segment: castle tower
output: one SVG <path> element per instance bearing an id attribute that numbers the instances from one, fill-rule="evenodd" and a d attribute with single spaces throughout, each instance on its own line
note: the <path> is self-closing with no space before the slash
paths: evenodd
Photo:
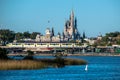
<path id="1" fill-rule="evenodd" d="M 70 22 L 72 30 L 73 29 L 74 25 L 74 13 L 72 9 L 71 14 L 70 18 L 71 16 L 70 20 L 71 18 Z"/>
<path id="2" fill-rule="evenodd" d="M 70 27 L 71 29 L 70 32 L 71 37 L 74 41 L 75 37 L 75 25 L 74 27 L 75 22 L 74 17 L 74 13 L 72 9 L 71 13 L 71 17 L 70 20 L 71 18 L 70 23 L 71 24 Z"/>
<path id="3" fill-rule="evenodd" d="M 54 28 L 52 26 L 52 31 L 51 32 L 52 36 L 56 35 L 54 33 Z"/>
<path id="4" fill-rule="evenodd" d="M 79 34 L 77 27 L 77 20 L 78 19 L 74 18 L 74 13 L 72 9 L 69 20 L 67 20 L 65 24 L 64 31 L 65 37 L 69 38 L 69 40 L 75 40 L 79 38 L 76 38 L 80 35 Z"/>
<path id="5" fill-rule="evenodd" d="M 51 37 L 51 32 L 49 28 L 47 28 L 45 32 L 47 37 Z"/>

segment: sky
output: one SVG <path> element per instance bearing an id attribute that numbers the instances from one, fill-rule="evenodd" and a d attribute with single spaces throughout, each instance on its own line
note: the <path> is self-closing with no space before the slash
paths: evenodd
<path id="1" fill-rule="evenodd" d="M 87 37 L 95 37 L 101 34 L 104 35 L 107 33 L 116 31 L 120 31 L 120 0 L 0 0 L 0 29 L 8 29 L 12 30 L 16 32 L 23 32 L 27 31 L 32 32 L 41 32 L 42 34 L 46 34 L 45 33 L 46 28 L 52 28 L 53 26 L 56 36 L 58 32 L 62 33 L 64 28 L 65 21 L 69 19 L 70 14 L 73 9 L 74 13 L 74 14 L 77 19 L 77 25 L 78 29 L 82 36 L 83 31 L 84 32 L 85 32 Z"/>

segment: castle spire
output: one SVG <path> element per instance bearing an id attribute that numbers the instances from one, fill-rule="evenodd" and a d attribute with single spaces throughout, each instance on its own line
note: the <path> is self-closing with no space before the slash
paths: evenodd
<path id="1" fill-rule="evenodd" d="M 87 38 L 86 37 L 85 32 L 83 32 L 83 39 Z"/>
<path id="2" fill-rule="evenodd" d="M 75 16 L 75 24 L 74 25 L 76 30 L 77 28 L 77 18 Z"/>
<path id="3" fill-rule="evenodd" d="M 74 11 L 72 9 L 71 14 L 71 20 L 74 19 Z"/>
<path id="4" fill-rule="evenodd" d="M 72 8 L 71 15 L 74 16 L 74 10 Z"/>

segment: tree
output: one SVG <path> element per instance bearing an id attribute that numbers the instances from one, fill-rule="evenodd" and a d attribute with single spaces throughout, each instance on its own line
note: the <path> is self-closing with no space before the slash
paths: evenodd
<path id="1" fill-rule="evenodd" d="M 87 38 L 86 37 L 85 32 L 83 32 L 83 39 Z"/>
<path id="2" fill-rule="evenodd" d="M 37 32 L 32 32 L 30 36 L 31 39 L 35 39 L 38 33 L 39 34 L 41 33 Z"/>
<path id="3" fill-rule="evenodd" d="M 117 40 L 117 44 L 119 44 L 120 46 L 120 40 Z"/>
<path id="4" fill-rule="evenodd" d="M 23 39 L 23 37 L 24 37 L 22 33 L 19 32 L 15 34 L 16 41 L 17 40 Z"/>
<path id="5" fill-rule="evenodd" d="M 61 38 L 61 35 L 59 31 L 58 34 L 59 38 Z"/>
<path id="6" fill-rule="evenodd" d="M 106 33 L 106 35 L 102 38 L 102 42 L 106 43 L 106 45 L 110 45 L 111 46 L 113 44 L 119 44 L 119 38 L 120 32 L 116 32 L 118 31 L 114 32 Z"/>
<path id="7" fill-rule="evenodd" d="M 106 36 L 111 37 L 118 37 L 116 36 L 120 35 L 120 32 L 117 31 L 115 32 L 106 33 Z"/>
<path id="8" fill-rule="evenodd" d="M 7 55 L 7 53 L 8 53 L 6 49 L 4 49 L 0 48 L 0 59 L 5 60 L 5 59 L 9 59 Z"/>
<path id="9" fill-rule="evenodd" d="M 14 32 L 9 30 L 10 29 L 1 29 L 0 32 L 0 40 L 3 41 L 3 45 L 6 45 L 7 42 L 12 42 L 13 41 L 15 37 L 15 33 Z"/>
<path id="10" fill-rule="evenodd" d="M 25 39 L 26 38 L 30 38 L 30 33 L 27 31 L 23 33 Z"/>
<path id="11" fill-rule="evenodd" d="M 109 40 L 108 36 L 104 36 L 103 38 L 102 36 L 102 41 L 106 42 L 110 41 Z"/>
<path id="12" fill-rule="evenodd" d="M 26 55 L 24 59 L 34 60 L 33 59 L 34 52 L 29 50 L 27 52 L 27 57 Z"/>

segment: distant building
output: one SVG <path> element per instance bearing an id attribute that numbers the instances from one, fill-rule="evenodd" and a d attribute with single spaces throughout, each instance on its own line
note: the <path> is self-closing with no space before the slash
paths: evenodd
<path id="1" fill-rule="evenodd" d="M 53 34 L 52 32 L 48 27 L 45 32 L 47 34 L 43 35 L 39 35 L 39 33 L 36 37 L 35 41 L 38 42 L 60 42 L 61 41 L 60 36 L 61 35 L 53 36 L 54 32 Z"/>
<path id="2" fill-rule="evenodd" d="M 100 33 L 97 38 L 97 40 L 102 40 L 102 34 Z"/>
<path id="3" fill-rule="evenodd" d="M 45 32 L 47 34 L 43 35 L 39 35 L 39 33 L 36 37 L 36 41 L 39 42 L 51 42 L 51 38 L 52 34 L 49 28 L 47 28 Z"/>

